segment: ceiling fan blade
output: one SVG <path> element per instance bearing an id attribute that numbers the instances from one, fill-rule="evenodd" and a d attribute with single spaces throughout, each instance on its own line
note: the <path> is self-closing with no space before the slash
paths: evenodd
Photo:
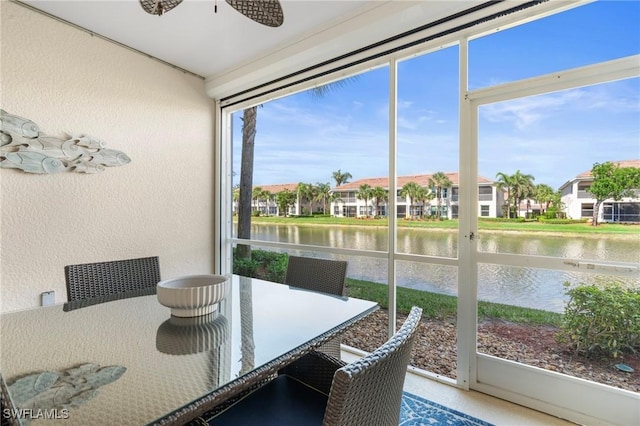
<path id="1" fill-rule="evenodd" d="M 279 0 L 226 0 L 226 2 L 240 13 L 253 20 L 264 25 L 272 27 L 279 27 L 284 22 L 284 15 Z"/>
<path id="2" fill-rule="evenodd" d="M 144 11 L 150 14 L 161 16 L 164 13 L 169 11 L 182 2 L 182 0 L 139 0 L 140 3 Z"/>

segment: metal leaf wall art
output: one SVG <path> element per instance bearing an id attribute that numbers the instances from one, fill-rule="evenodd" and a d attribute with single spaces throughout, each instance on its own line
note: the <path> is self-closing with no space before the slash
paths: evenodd
<path id="1" fill-rule="evenodd" d="M 130 158 L 121 151 L 105 148 L 105 142 L 86 135 L 72 136 L 65 140 L 43 134 L 37 124 L 25 118 L 10 114 L 0 109 L 0 168 L 10 168 L 19 169 L 27 173 L 44 174 L 51 174 L 64 172 L 97 173 L 104 171 L 106 167 L 122 166 L 131 162 Z"/>

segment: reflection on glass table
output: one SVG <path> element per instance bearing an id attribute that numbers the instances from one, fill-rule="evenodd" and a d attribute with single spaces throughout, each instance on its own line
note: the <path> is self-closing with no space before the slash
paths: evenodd
<path id="1" fill-rule="evenodd" d="M 11 416 L 14 423 L 39 415 L 65 415 L 65 424 L 90 424 L 117 417 L 119 424 L 165 424 L 187 420 L 205 409 L 206 405 L 220 401 L 263 379 L 287 364 L 330 339 L 379 307 L 374 302 L 323 294 L 255 279 L 233 276 L 229 292 L 214 314 L 192 318 L 171 317 L 169 308 L 161 305 L 154 294 L 142 295 L 71 307 L 66 304 L 9 313 L 0 316 L 0 330 L 2 337 L 2 365 L 3 389 L 11 399 L 16 393 L 15 382 L 38 372 L 63 373 L 85 365 L 93 365 L 94 370 L 116 367 L 120 375 L 112 381 L 104 381 L 89 398 L 80 403 L 63 403 L 29 411 L 18 405 Z"/>

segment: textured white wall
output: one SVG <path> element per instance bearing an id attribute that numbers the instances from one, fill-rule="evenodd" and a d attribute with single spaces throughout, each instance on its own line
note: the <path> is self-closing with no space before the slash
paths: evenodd
<path id="1" fill-rule="evenodd" d="M 64 173 L 55 175 L 35 175 L 9 169 L 0 169 L 0 312 L 39 306 L 41 292 L 55 290 L 57 303 L 66 301 L 64 266 L 70 264 L 159 255 L 162 278 L 184 274 L 213 272 L 213 151 L 214 103 L 205 93 L 204 81 L 12 3 L 1 1 L 0 107 L 6 111 L 32 120 L 48 135 L 63 138 L 72 133 L 89 135 L 105 141 L 107 147 L 125 152 L 133 161 L 128 165 L 110 168 L 99 174 Z"/>

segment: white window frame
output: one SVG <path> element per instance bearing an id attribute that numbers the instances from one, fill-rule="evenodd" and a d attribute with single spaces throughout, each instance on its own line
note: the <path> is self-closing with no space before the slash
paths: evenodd
<path id="1" fill-rule="evenodd" d="M 382 66 L 389 66 L 389 194 L 396 194 L 396 139 L 397 61 L 458 43 L 460 55 L 460 140 L 459 240 L 458 259 L 397 253 L 395 245 L 397 237 L 396 214 L 389 215 L 389 246 L 387 251 L 377 252 L 250 240 L 250 245 L 321 252 L 386 259 L 388 263 L 389 303 L 389 333 L 395 332 L 395 263 L 400 260 L 458 267 L 458 326 L 457 377 L 455 381 L 426 372 L 417 372 L 427 377 L 464 389 L 474 389 L 575 421 L 589 423 L 602 419 L 605 412 L 607 420 L 617 423 L 640 423 L 637 407 L 640 400 L 637 394 L 574 378 L 478 353 L 476 349 L 477 262 L 560 270 L 572 270 L 566 259 L 502 254 L 478 253 L 476 240 L 478 203 L 477 194 L 477 114 L 479 105 L 510 99 L 640 75 L 637 56 L 473 91 L 467 91 L 467 56 L 469 39 L 495 30 L 496 26 L 505 28 L 569 7 L 549 2 L 536 7 L 539 13 L 515 13 L 469 29 L 466 34 L 452 34 L 412 48 L 386 55 L 328 76 L 323 76 L 227 107 L 231 102 L 216 101 L 216 171 L 215 215 L 217 251 L 215 257 L 216 270 L 222 273 L 231 273 L 232 244 L 244 241 L 232 238 L 232 204 L 231 113 L 261 103 L 372 68 Z M 598 268 L 621 275 L 637 274 L 638 270 L 632 266 L 603 261 L 600 265 L 578 264 L 583 269 Z M 395 212 L 397 199 L 390 196 L 387 211 Z"/>
<path id="2" fill-rule="evenodd" d="M 470 348 L 470 388 L 581 423 L 608 422 L 615 424 L 638 424 L 640 420 L 640 394 L 544 370 L 480 353 L 474 348 Z M 461 170 L 461 188 L 469 188 L 471 176 L 477 176 L 478 136 L 478 109 L 483 105 L 620 80 L 640 77 L 640 54 L 628 57 L 604 62 L 473 91 L 467 92 L 461 105 L 467 118 L 462 125 L 469 139 L 468 146 L 461 145 L 462 155 L 468 163 L 460 165 L 466 172 L 463 178 Z M 638 275 L 638 266 L 630 263 L 602 261 L 596 264 L 575 259 L 478 252 L 476 243 L 467 245 L 461 244 L 459 248 L 461 258 L 468 248 L 472 272 L 469 277 L 469 292 L 459 288 L 460 299 L 477 292 L 477 263 L 485 263 L 563 271 L 575 271 L 577 266 L 581 272 L 633 277 Z M 458 327 L 466 327 L 468 334 L 474 334 L 477 318 L 467 318 L 468 323 Z M 477 218 L 470 218 L 470 229 L 477 229 Z M 468 201 L 473 205 L 477 204 L 477 199 L 471 196 Z M 523 382 L 527 384 L 526 392 L 523 388 Z"/>

